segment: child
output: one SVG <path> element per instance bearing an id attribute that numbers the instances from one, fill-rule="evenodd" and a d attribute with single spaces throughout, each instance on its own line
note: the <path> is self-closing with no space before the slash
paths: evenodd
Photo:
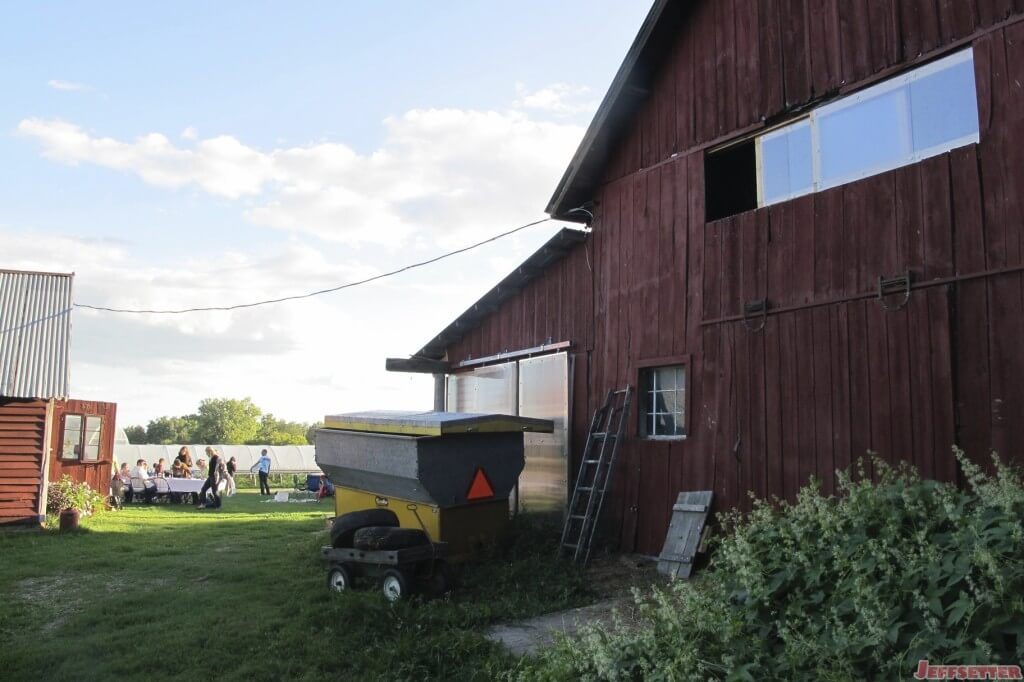
<path id="1" fill-rule="evenodd" d="M 236 492 L 236 486 L 234 478 L 237 468 L 236 458 L 233 455 L 228 461 L 226 465 L 226 470 L 227 474 L 226 479 L 227 484 L 226 491 L 226 496 L 233 496 Z"/>

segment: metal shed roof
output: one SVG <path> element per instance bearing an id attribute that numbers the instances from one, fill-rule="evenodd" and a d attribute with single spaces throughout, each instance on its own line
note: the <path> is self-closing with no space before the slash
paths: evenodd
<path id="1" fill-rule="evenodd" d="M 69 391 L 69 355 L 71 324 L 73 274 L 47 273 L 0 270 L 0 396 L 16 398 L 67 398 Z"/>
<path id="2" fill-rule="evenodd" d="M 442 359 L 448 346 L 457 341 L 477 326 L 501 304 L 542 273 L 548 266 L 562 258 L 579 243 L 585 240 L 588 233 L 579 229 L 563 228 L 500 282 L 463 313 L 416 353 L 415 357 L 435 359 Z"/>

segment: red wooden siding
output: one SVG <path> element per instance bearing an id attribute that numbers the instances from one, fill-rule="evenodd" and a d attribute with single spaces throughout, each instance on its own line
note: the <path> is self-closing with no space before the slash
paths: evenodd
<path id="1" fill-rule="evenodd" d="M 677 491 L 714 488 L 718 508 L 749 507 L 749 494 L 791 498 L 813 475 L 829 493 L 837 490 L 835 473 L 872 450 L 888 461 L 909 460 L 926 476 L 957 481 L 958 469 L 949 449 L 956 442 L 981 462 L 991 449 L 1024 464 L 1024 256 L 1022 186 L 1024 171 L 1024 41 L 1023 2 L 924 0 L 725 0 L 697 3 L 647 98 L 613 155 L 595 200 L 593 232 L 583 244 L 495 311 L 489 321 L 447 350 L 453 361 L 555 341 L 572 340 L 575 353 L 573 441 L 579 448 L 592 411 L 610 388 L 638 383 L 639 366 L 656 358 L 688 356 L 688 438 L 672 442 L 639 440 L 633 418 L 603 523 L 627 550 L 659 552 Z M 708 143 L 748 131 L 831 93 L 855 87 L 939 50 L 973 44 L 982 141 L 917 164 L 770 207 L 707 224 L 704 209 L 704 148 Z M 874 298 L 879 276 L 912 273 L 913 289 L 905 307 L 887 312 Z M 741 318 L 744 303 L 767 298 L 770 312 L 761 331 L 750 330 Z"/>
<path id="2" fill-rule="evenodd" d="M 607 180 L 619 178 L 744 129 L 786 116 L 788 112 L 892 70 L 1016 18 L 1024 8 L 1022 0 L 719 0 L 694 2 L 683 34 L 656 77 L 650 94 L 606 169 Z"/>
<path id="3" fill-rule="evenodd" d="M 69 400 L 55 402 L 49 471 L 49 481 L 56 481 L 66 474 L 71 476 L 75 481 L 87 483 L 93 488 L 103 494 L 107 493 L 112 475 L 113 447 L 116 424 L 116 404 L 96 401 Z M 98 415 L 103 417 L 98 461 L 61 460 L 64 418 L 67 414 Z"/>
<path id="4" fill-rule="evenodd" d="M 0 399 L 0 524 L 15 523 L 39 523 L 40 499 L 43 472 L 47 406 L 45 401 Z"/>

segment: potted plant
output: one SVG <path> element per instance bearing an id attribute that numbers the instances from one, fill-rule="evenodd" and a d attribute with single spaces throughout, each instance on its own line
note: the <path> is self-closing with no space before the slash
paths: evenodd
<path id="1" fill-rule="evenodd" d="M 82 517 L 90 516 L 102 508 L 103 497 L 86 483 L 77 483 L 66 473 L 60 480 L 48 487 L 47 504 L 47 513 L 59 515 L 59 526 L 61 530 L 71 530 L 77 528 Z"/>

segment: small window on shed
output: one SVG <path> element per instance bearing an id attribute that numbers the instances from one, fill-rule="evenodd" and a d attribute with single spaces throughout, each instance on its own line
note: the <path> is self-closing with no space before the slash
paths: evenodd
<path id="1" fill-rule="evenodd" d="M 62 441 L 61 458 L 71 460 L 81 460 L 82 426 L 83 419 L 81 415 L 67 414 L 64 418 L 64 425 Z"/>
<path id="2" fill-rule="evenodd" d="M 750 139 L 716 150 L 709 151 L 705 158 L 706 220 L 711 221 L 735 215 L 758 207 L 756 153 L 755 139 Z"/>
<path id="3" fill-rule="evenodd" d="M 641 398 L 640 431 L 642 438 L 680 438 L 686 436 L 686 367 L 682 364 L 648 368 L 641 370 L 640 383 Z"/>

